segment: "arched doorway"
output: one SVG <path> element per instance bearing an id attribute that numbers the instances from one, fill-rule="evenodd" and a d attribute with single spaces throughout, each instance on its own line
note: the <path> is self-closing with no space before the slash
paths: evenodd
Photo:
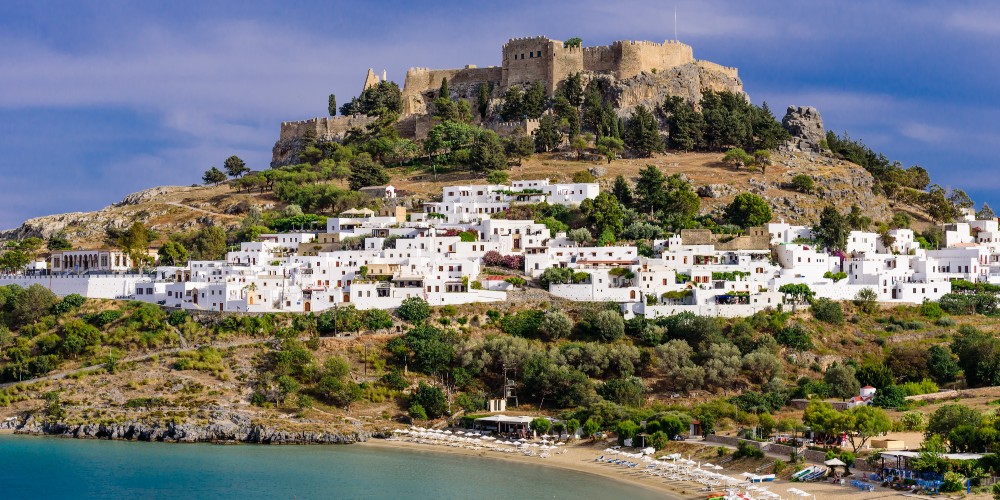
<path id="1" fill-rule="evenodd" d="M 305 301 L 304 307 L 304 311 L 306 312 L 310 312 L 311 310 L 311 301 Z"/>

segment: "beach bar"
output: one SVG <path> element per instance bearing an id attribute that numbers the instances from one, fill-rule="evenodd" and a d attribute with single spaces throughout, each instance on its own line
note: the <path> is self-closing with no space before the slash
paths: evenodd
<path id="1" fill-rule="evenodd" d="M 529 426 L 533 418 L 529 416 L 508 416 L 500 414 L 475 419 L 475 429 L 480 430 L 488 431 L 504 435 L 515 435 L 524 437 L 530 434 Z"/>

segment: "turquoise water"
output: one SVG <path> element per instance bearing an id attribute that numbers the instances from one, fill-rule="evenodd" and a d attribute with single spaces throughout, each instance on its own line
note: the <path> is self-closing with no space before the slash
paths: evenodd
<path id="1" fill-rule="evenodd" d="M 640 488 L 582 473 L 497 460 L 410 450 L 391 450 L 352 446 L 233 446 L 119 442 L 0 435 L 0 499 L 85 498 L 181 498 L 240 499 L 321 498 L 438 499 L 547 498 L 648 499 L 663 497 Z"/>

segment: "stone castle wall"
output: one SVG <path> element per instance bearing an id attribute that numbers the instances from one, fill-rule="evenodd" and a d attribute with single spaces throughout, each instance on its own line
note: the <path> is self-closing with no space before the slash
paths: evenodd
<path id="1" fill-rule="evenodd" d="M 301 121 L 282 122 L 278 141 L 292 140 L 303 135 L 307 130 L 312 129 L 316 134 L 317 138 L 329 140 L 340 140 L 351 128 L 362 128 L 375 121 L 375 118 L 363 115 L 353 115 L 349 116 L 323 117 Z"/>
<path id="2" fill-rule="evenodd" d="M 563 42 L 542 37 L 511 39 L 503 48 L 503 73 L 501 84 L 503 88 L 516 84 L 526 84 L 540 81 L 544 83 L 549 93 L 553 92 L 558 84 L 573 73 L 586 72 L 609 74 L 620 80 L 634 77 L 644 72 L 661 71 L 695 62 L 692 46 L 674 41 L 667 41 L 661 44 L 647 41 L 617 41 L 608 46 L 585 47 L 564 47 Z M 719 68 L 735 75 L 735 69 L 714 65 Z"/>
<path id="3" fill-rule="evenodd" d="M 551 64 L 556 43 L 561 46 L 561 42 L 556 42 L 545 37 L 513 38 L 502 47 L 502 72 L 501 87 L 505 89 L 512 85 L 519 84 L 527 84 L 535 82 L 543 82 L 548 90 L 551 86 L 552 68 Z"/>
<path id="4" fill-rule="evenodd" d="M 502 69 L 497 67 L 478 68 L 471 66 L 465 68 L 438 70 L 426 68 L 411 68 L 407 71 L 402 92 L 402 115 L 426 113 L 426 100 L 424 94 L 428 92 L 436 92 L 440 87 L 442 80 L 447 78 L 452 97 L 471 99 L 477 98 L 479 85 L 490 83 L 498 86 L 502 77 Z"/>

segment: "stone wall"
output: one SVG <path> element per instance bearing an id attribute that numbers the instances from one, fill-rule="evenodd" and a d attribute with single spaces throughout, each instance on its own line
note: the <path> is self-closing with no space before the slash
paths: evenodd
<path id="1" fill-rule="evenodd" d="M 301 121 L 281 122 L 279 137 L 272 150 L 272 156 L 271 167 L 276 167 L 297 162 L 298 155 L 302 150 L 302 138 L 307 130 L 314 130 L 319 141 L 341 141 L 348 131 L 354 128 L 362 128 L 375 121 L 375 118 L 363 115 L 353 115 L 349 116 L 323 117 Z"/>
<path id="2" fill-rule="evenodd" d="M 540 37 L 518 38 L 509 40 L 502 48 L 502 72 L 501 85 L 503 89 L 515 84 L 529 84 L 535 82 L 544 82 L 547 89 L 551 88 L 550 80 L 552 75 L 550 63 L 554 55 L 555 45 L 562 46 L 562 42 L 552 40 L 539 36 Z"/>
<path id="3" fill-rule="evenodd" d="M 426 99 L 435 97 L 443 79 L 448 79 L 450 93 L 452 98 L 460 98 L 473 99 L 477 98 L 480 85 L 491 83 L 499 87 L 502 77 L 502 69 L 494 66 L 483 68 L 478 68 L 471 65 L 461 69 L 446 69 L 442 70 L 425 68 L 410 68 L 407 72 L 402 92 L 403 106 L 402 115 L 426 113 Z M 427 95 L 428 91 L 434 94 Z"/>

